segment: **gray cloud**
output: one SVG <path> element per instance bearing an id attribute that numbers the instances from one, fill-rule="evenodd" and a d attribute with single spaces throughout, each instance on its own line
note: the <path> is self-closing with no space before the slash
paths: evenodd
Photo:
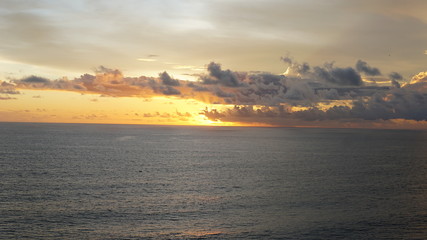
<path id="1" fill-rule="evenodd" d="M 180 86 L 180 84 L 179 80 L 172 79 L 166 71 L 161 73 L 160 72 L 159 77 L 164 85 L 171 86 Z"/>
<path id="2" fill-rule="evenodd" d="M 219 84 L 228 87 L 237 87 L 242 86 L 242 82 L 240 81 L 235 73 L 227 69 L 228 70 L 222 70 L 220 64 L 213 62 L 212 62 L 208 64 L 207 68 L 209 75 L 210 76 L 204 76 L 203 75 L 202 80 L 204 84 Z"/>
<path id="3" fill-rule="evenodd" d="M 352 68 L 350 67 L 344 68 L 334 67 L 331 65 L 327 65 L 324 67 L 314 67 L 314 73 L 316 77 L 327 82 L 342 86 L 362 86 L 363 82 L 360 75 Z"/>
<path id="4" fill-rule="evenodd" d="M 391 79 L 392 80 L 400 81 L 403 80 L 402 74 L 401 76 L 400 74 L 396 72 L 393 72 L 389 74 L 389 76 Z"/>
<path id="5" fill-rule="evenodd" d="M 394 86 L 396 88 L 400 88 L 401 86 L 399 82 L 397 82 L 403 80 L 403 78 L 400 74 L 396 72 L 393 72 L 389 74 L 390 79 L 392 86 Z"/>
<path id="6" fill-rule="evenodd" d="M 20 92 L 15 89 L 15 85 L 5 82 L 0 82 L 1 83 L 0 86 L 0 94 L 12 94 L 10 95 L 20 94 Z"/>
<path id="7" fill-rule="evenodd" d="M 292 60 L 292 66 L 297 69 L 302 69 L 297 76 L 289 76 L 279 75 L 263 72 L 235 72 L 228 69 L 223 71 L 220 64 L 212 62 L 207 66 L 208 75 L 202 74 L 198 82 L 190 82 L 171 78 L 167 72 L 160 73 L 158 78 L 142 76 L 138 77 L 124 77 L 121 71 L 101 66 L 95 69 L 95 75 L 85 74 L 72 80 L 61 79 L 57 80 L 50 80 L 36 76 L 32 76 L 14 81 L 18 88 L 30 88 L 57 89 L 101 94 L 105 96 L 132 96 L 149 97 L 154 95 L 177 96 L 184 98 L 196 98 L 203 101 L 220 102 L 239 105 L 260 105 L 273 106 L 283 103 L 294 105 L 312 106 L 323 100 L 341 100 L 352 99 L 358 96 L 370 96 L 376 91 L 384 89 L 362 86 L 361 78 L 354 69 L 334 67 L 333 64 L 326 64 L 322 67 L 315 66 L 313 72 L 307 64 L 299 64 Z M 217 98 L 208 97 L 209 95 Z"/>
<path id="8" fill-rule="evenodd" d="M 334 106 L 324 111 L 318 107 L 312 107 L 298 111 L 292 111 L 283 106 L 273 106 L 256 109 L 252 106 L 237 106 L 221 111 L 214 109 L 210 110 L 206 109 L 202 113 L 211 120 L 218 121 L 245 122 L 249 123 L 254 122 L 258 122 L 276 125 L 285 125 L 290 122 L 303 121 L 328 121 L 332 120 L 336 121 L 351 122 L 374 121 L 381 120 L 400 119 L 420 121 L 427 121 L 427 95 L 415 91 L 404 89 L 395 89 L 389 92 L 376 94 L 368 100 L 359 99 L 354 102 L 352 107 L 348 106 Z"/>
<path id="9" fill-rule="evenodd" d="M 288 56 L 284 57 L 281 57 L 281 60 L 286 63 L 290 65 L 292 65 L 293 61 L 292 58 L 291 58 Z"/>
<path id="10" fill-rule="evenodd" d="M 10 100 L 17 99 L 9 96 L 1 96 L 0 94 L 0 100 Z"/>
<path id="11" fill-rule="evenodd" d="M 180 95 L 181 93 L 180 91 L 170 86 L 166 86 L 165 88 L 162 88 L 161 92 L 165 95 Z"/>
<path id="12" fill-rule="evenodd" d="M 235 97 L 235 95 L 231 93 L 224 92 L 222 89 L 218 88 L 216 88 L 215 93 L 215 95 L 221 98 L 231 98 Z"/>
<path id="13" fill-rule="evenodd" d="M 186 85 L 189 87 L 193 89 L 194 91 L 199 92 L 208 92 L 209 90 L 210 89 L 204 86 L 201 86 L 196 83 L 192 82 L 190 82 Z"/>
<path id="14" fill-rule="evenodd" d="M 281 57 L 281 60 L 289 65 L 289 66 L 293 73 L 294 72 L 303 75 L 309 73 L 309 72 L 311 69 L 311 68 L 309 64 L 305 62 L 301 64 L 298 63 L 288 56 L 284 57 Z"/>
<path id="15" fill-rule="evenodd" d="M 121 71 L 104 67 L 96 68 L 96 75 L 86 74 L 71 80 L 64 79 L 50 80 L 40 77 L 32 76 L 8 83 L 2 82 L 1 93 L 6 94 L 17 93 L 17 89 L 55 89 L 100 94 L 104 96 L 134 96 L 147 98 L 158 95 L 197 99 L 209 103 L 232 104 L 237 107 L 223 111 L 215 110 L 206 110 L 202 113 L 213 120 L 232 121 L 255 121 L 279 125 L 291 121 L 370 121 L 396 119 L 404 119 L 418 121 L 427 121 L 427 72 L 422 72 L 416 75 L 407 83 L 403 83 L 401 88 L 394 81 L 403 81 L 403 76 L 393 71 L 389 76 L 390 86 L 364 85 L 358 72 L 350 67 L 345 68 L 335 67 L 333 63 L 313 67 L 294 75 L 279 75 L 263 72 L 237 72 L 229 70 L 222 70 L 220 65 L 216 63 L 210 63 L 207 68 L 208 75 L 202 74 L 199 81 L 193 82 L 175 79 L 171 78 L 167 72 L 161 72 L 157 78 L 144 76 L 136 77 L 125 77 Z M 298 68 L 302 66 L 292 60 L 292 66 Z M 324 108 L 325 104 L 333 107 Z M 11 99 L 7 96 L 3 99 Z M 301 109 L 296 111 L 292 108 Z"/>
<path id="16" fill-rule="evenodd" d="M 49 80 L 45 78 L 35 76 L 31 76 L 29 77 L 23 78 L 21 81 L 25 83 L 49 83 Z"/>
<path id="17" fill-rule="evenodd" d="M 358 60 L 356 64 L 356 69 L 357 71 L 365 74 L 369 76 L 377 76 L 381 75 L 381 73 L 379 69 L 374 67 L 370 67 L 367 63 L 367 62 L 360 60 Z"/>
<path id="18" fill-rule="evenodd" d="M 11 95 L 16 95 L 21 94 L 20 92 L 15 89 L 15 85 L 13 84 L 1 81 L 0 82 L 0 100 L 8 100 L 17 99 L 14 97 L 8 96 Z"/>

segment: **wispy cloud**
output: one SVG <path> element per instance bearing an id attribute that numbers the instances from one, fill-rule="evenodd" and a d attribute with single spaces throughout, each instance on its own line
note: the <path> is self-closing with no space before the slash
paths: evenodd
<path id="1" fill-rule="evenodd" d="M 139 58 L 136 60 L 144 62 L 156 62 L 157 60 L 158 59 L 148 58 Z"/>
<path id="2" fill-rule="evenodd" d="M 9 100 L 16 99 L 16 98 L 8 96 L 1 96 L 0 94 L 0 100 Z"/>

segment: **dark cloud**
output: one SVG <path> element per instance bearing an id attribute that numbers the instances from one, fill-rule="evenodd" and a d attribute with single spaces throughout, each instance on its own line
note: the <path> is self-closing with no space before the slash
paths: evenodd
<path id="1" fill-rule="evenodd" d="M 326 67 L 314 67 L 314 71 L 315 77 L 324 81 L 334 84 L 342 86 L 362 86 L 363 82 L 360 75 L 352 68 L 351 67 L 343 68 L 335 67 L 331 64 L 327 65 L 324 66 Z"/>
<path id="2" fill-rule="evenodd" d="M 162 89 L 162 93 L 165 95 L 180 95 L 181 93 L 180 91 L 172 87 L 168 86 L 166 86 L 166 87 Z"/>
<path id="3" fill-rule="evenodd" d="M 240 81 L 235 73 L 227 69 L 228 70 L 222 70 L 220 64 L 213 62 L 212 62 L 208 64 L 207 68 L 209 75 L 210 76 L 206 76 L 202 77 L 202 82 L 205 84 L 219 84 L 228 87 L 237 87 L 242 86 L 242 82 Z"/>
<path id="4" fill-rule="evenodd" d="M 291 58 L 287 56 L 285 57 L 281 57 L 281 60 L 286 63 L 290 65 L 292 65 L 293 61 L 292 58 Z"/>
<path id="5" fill-rule="evenodd" d="M 281 105 L 259 108 L 257 109 L 252 106 L 238 106 L 220 111 L 215 109 L 209 110 L 205 110 L 201 113 L 210 119 L 216 121 L 249 122 L 261 122 L 276 125 L 286 125 L 287 122 L 304 121 L 323 121 L 334 120 L 356 122 L 367 120 L 373 121 L 378 120 L 403 119 L 408 120 L 423 121 L 427 121 L 427 95 L 415 91 L 403 89 L 394 89 L 389 92 L 376 94 L 368 100 L 362 99 L 353 102 L 353 106 L 338 105 L 325 110 L 318 107 L 312 107 L 297 111 L 292 111 Z"/>
<path id="6" fill-rule="evenodd" d="M 391 84 L 396 88 L 400 88 L 401 86 L 399 82 L 397 82 L 403 80 L 403 78 L 400 74 L 396 72 L 393 72 L 389 74 Z"/>
<path id="7" fill-rule="evenodd" d="M 379 69 L 374 67 L 370 67 L 367 63 L 367 62 L 360 60 L 358 60 L 356 64 L 356 69 L 357 71 L 365 74 L 369 76 L 377 76 L 381 75 L 381 73 Z"/>
<path id="8" fill-rule="evenodd" d="M 331 88 L 333 89 L 316 89 L 315 91 L 318 96 L 323 99 L 330 100 L 339 100 L 341 98 L 339 93 L 337 89 Z"/>
<path id="9" fill-rule="evenodd" d="M 193 82 L 190 82 L 186 85 L 191 88 L 195 91 L 200 92 L 205 92 L 209 91 L 209 88 L 205 87 L 206 86 L 201 86 Z"/>
<path id="10" fill-rule="evenodd" d="M 400 81 L 403 80 L 403 76 L 396 72 L 393 72 L 389 74 L 389 76 L 391 79 L 392 80 Z"/>
<path id="11" fill-rule="evenodd" d="M 284 96 L 287 99 L 292 100 L 303 101 L 307 101 L 311 102 L 314 101 L 315 97 L 315 93 L 314 89 L 311 88 L 307 82 L 299 81 L 292 81 L 294 82 L 289 82 L 288 87 L 289 87 Z"/>
<path id="12" fill-rule="evenodd" d="M 220 64 L 212 62 L 207 67 L 208 75 L 201 75 L 199 82 L 191 82 L 171 78 L 167 72 L 160 73 L 158 78 L 142 76 L 138 77 L 124 77 L 121 71 L 101 66 L 95 69 L 95 75 L 86 74 L 72 80 L 62 79 L 57 80 L 37 79 L 33 80 L 23 79 L 14 81 L 19 88 L 33 88 L 56 89 L 100 94 L 106 96 L 131 96 L 150 97 L 155 95 L 178 96 L 185 98 L 193 98 L 211 103 L 224 103 L 240 105 L 260 105 L 273 106 L 283 103 L 294 105 L 312 106 L 323 100 L 329 100 L 352 99 L 351 92 L 355 94 L 366 94 L 369 90 L 358 91 L 362 89 L 360 76 L 350 68 L 337 68 L 330 64 L 326 64 L 322 67 L 315 67 L 312 73 L 308 64 L 299 64 L 293 61 L 292 66 L 298 70 L 299 75 L 295 76 L 278 75 L 264 72 L 234 72 L 230 70 L 222 70 Z M 34 82 L 42 82 L 42 84 L 29 84 Z M 332 82 L 337 87 L 330 87 Z"/>
<path id="13" fill-rule="evenodd" d="M 200 113 L 201 114 L 203 114 L 205 116 L 209 119 L 215 121 L 221 120 L 227 116 L 225 115 L 227 114 L 219 112 L 217 109 L 208 110 L 207 108 Z"/>
<path id="14" fill-rule="evenodd" d="M 251 84 L 258 84 L 269 85 L 271 84 L 277 86 L 284 85 L 282 84 L 285 78 L 283 75 L 276 75 L 268 73 L 258 73 L 260 74 L 249 75 L 250 83 Z"/>
<path id="15" fill-rule="evenodd" d="M 298 65 L 296 69 L 299 74 L 305 74 L 309 72 L 310 71 L 310 67 L 308 63 L 303 63 L 299 65 Z"/>
<path id="16" fill-rule="evenodd" d="M 23 78 L 21 81 L 21 82 L 28 83 L 49 83 L 50 81 L 48 79 L 36 76 L 28 76 L 30 77 Z"/>
<path id="17" fill-rule="evenodd" d="M 285 125 L 290 122 L 307 121 L 339 121 L 350 122 L 401 119 L 417 121 L 427 121 L 427 72 L 422 72 L 416 75 L 407 83 L 402 82 L 402 88 L 399 82 L 404 80 L 400 74 L 393 72 L 383 82 L 391 81 L 387 86 L 370 83 L 364 84 L 358 72 L 352 68 L 335 67 L 333 63 L 327 63 L 322 66 L 311 67 L 306 63 L 300 64 L 292 60 L 291 65 L 295 74 L 279 75 L 263 72 L 236 72 L 229 70 L 222 70 L 221 65 L 213 62 L 207 66 L 208 75 L 200 75 L 200 81 L 193 82 L 180 80 L 171 78 L 167 72 L 160 73 L 158 77 L 124 77 L 121 71 L 102 67 L 97 68 L 95 75 L 85 74 L 72 80 L 63 79 L 53 80 L 33 76 L 8 83 L 1 82 L 0 93 L 7 94 L 17 93 L 17 89 L 55 89 L 100 94 L 104 96 L 134 96 L 148 98 L 155 96 L 172 96 L 182 98 L 191 98 L 209 103 L 235 105 L 234 108 L 222 110 L 205 110 L 201 113 L 213 120 L 244 122 L 252 121 L 277 125 Z M 7 96 L 3 96 L 3 100 L 12 99 Z"/>
<path id="18" fill-rule="evenodd" d="M 360 100 L 354 102 L 354 106 L 350 111 L 353 117 L 369 120 L 382 119 L 386 120 L 389 119 L 405 119 L 421 121 L 422 120 L 427 120 L 427 95 L 414 91 L 400 88 L 392 90 L 389 92 L 375 95 L 367 101 Z"/>
<path id="19" fill-rule="evenodd" d="M 216 96 L 223 98 L 230 98 L 235 97 L 235 95 L 231 93 L 224 92 L 222 89 L 218 88 L 216 88 L 215 93 Z"/>
<path id="20" fill-rule="evenodd" d="M 290 77 L 283 79 L 287 88 L 280 104 L 257 107 L 253 104 L 249 105 L 238 105 L 234 107 L 221 110 L 213 109 L 206 109 L 201 113 L 212 120 L 216 121 L 250 123 L 261 123 L 273 125 L 293 125 L 298 124 L 326 126 L 331 122 L 348 126 L 352 124 L 362 124 L 368 122 L 382 122 L 391 120 L 422 121 L 427 121 L 427 72 L 422 72 L 416 75 L 400 89 L 397 81 L 402 81 L 403 77 L 395 71 L 389 75 L 391 86 L 362 86 L 360 77 L 353 68 L 336 68 L 331 64 L 327 64 L 323 67 L 315 67 L 313 72 L 309 74 L 313 79 L 306 79 L 299 77 Z M 260 80 L 260 75 L 250 77 L 259 89 L 265 82 Z M 334 83 L 338 87 L 325 87 L 319 80 L 328 83 Z M 321 103 L 334 103 L 329 107 L 324 108 Z M 296 110 L 291 107 L 296 105 L 296 106 L 306 106 Z M 314 103 L 311 105 L 303 105 L 304 101 Z M 340 100 L 350 101 L 345 104 L 338 101 Z M 270 83 L 277 82 L 279 87 L 281 81 L 271 81 Z"/>
<path id="21" fill-rule="evenodd" d="M 180 84 L 179 80 L 172 79 L 166 71 L 161 73 L 160 72 L 159 77 L 160 79 L 164 85 L 171 86 L 180 86 Z"/>
<path id="22" fill-rule="evenodd" d="M 301 64 L 300 64 L 295 61 L 290 57 L 286 56 L 288 57 L 281 57 L 281 60 L 289 65 L 289 66 L 292 71 L 301 75 L 308 74 L 311 69 L 310 65 L 309 64 L 305 62 Z"/>

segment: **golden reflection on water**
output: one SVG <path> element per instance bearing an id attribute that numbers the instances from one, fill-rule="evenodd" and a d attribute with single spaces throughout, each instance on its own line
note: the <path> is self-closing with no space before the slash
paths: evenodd
<path id="1" fill-rule="evenodd" d="M 198 230 L 192 231 L 191 230 L 189 231 L 184 232 L 181 234 L 184 238 L 184 236 L 189 237 L 209 237 L 209 236 L 222 234 L 225 232 L 219 231 L 196 231 Z"/>

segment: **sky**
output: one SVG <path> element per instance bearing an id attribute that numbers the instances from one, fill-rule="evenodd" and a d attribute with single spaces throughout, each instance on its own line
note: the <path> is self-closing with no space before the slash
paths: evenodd
<path id="1" fill-rule="evenodd" d="M 1 0 L 0 8 L 0 121 L 17 122 L 48 122 L 248 126 L 329 127 L 394 128 L 427 129 L 427 1 L 421 0 L 212 0 L 73 0 Z"/>

